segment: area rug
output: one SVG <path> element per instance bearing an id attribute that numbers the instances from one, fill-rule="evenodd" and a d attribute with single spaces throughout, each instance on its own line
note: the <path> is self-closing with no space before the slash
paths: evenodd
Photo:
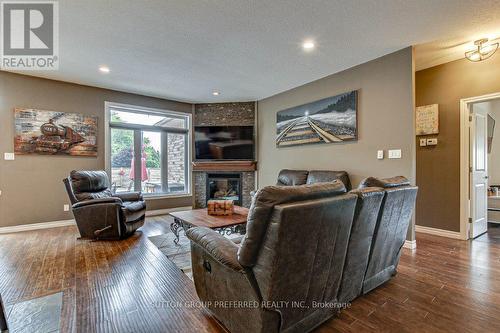
<path id="1" fill-rule="evenodd" d="M 151 242 L 186 275 L 192 280 L 191 256 L 190 251 L 190 241 L 181 230 L 178 244 L 174 243 L 175 235 L 171 232 L 155 236 L 147 237 Z M 240 243 L 242 236 L 239 234 L 235 233 L 225 237 L 236 243 Z"/>
<path id="2" fill-rule="evenodd" d="M 60 321 L 63 295 L 62 291 L 57 293 L 35 298 L 28 300 L 19 302 L 6 308 L 7 314 L 7 320 L 10 333 L 30 333 L 34 332 L 45 333 L 54 333 L 59 332 L 60 326 Z"/>

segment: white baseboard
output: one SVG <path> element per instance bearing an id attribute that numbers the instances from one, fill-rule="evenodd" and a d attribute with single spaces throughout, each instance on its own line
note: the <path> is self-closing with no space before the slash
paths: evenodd
<path id="1" fill-rule="evenodd" d="M 17 232 L 36 230 L 68 226 L 76 224 L 74 218 L 69 220 L 65 220 L 48 222 L 29 224 L 14 226 L 0 227 L 0 234 L 12 233 Z"/>
<path id="2" fill-rule="evenodd" d="M 4 234 L 11 233 L 27 231 L 44 229 L 60 227 L 75 225 L 75 219 L 71 219 L 69 220 L 64 220 L 47 222 L 21 225 L 16 226 L 0 227 L 0 234 Z M 151 216 L 164 215 L 174 211 L 189 210 L 193 208 L 190 206 L 183 207 L 179 207 L 166 209 L 152 210 L 146 212 L 146 216 Z"/>
<path id="3" fill-rule="evenodd" d="M 405 248 L 413 250 L 416 249 L 417 245 L 416 240 L 409 241 L 411 240 L 405 240 L 405 242 L 403 246 Z"/>
<path id="4" fill-rule="evenodd" d="M 146 216 L 152 216 L 165 215 L 171 212 L 177 211 L 190 210 L 192 209 L 192 206 L 186 206 L 182 207 L 177 207 L 173 208 L 163 209 L 154 210 L 146 211 Z"/>
<path id="5" fill-rule="evenodd" d="M 455 239 L 462 239 L 460 232 L 451 231 L 447 230 L 428 227 L 416 225 L 415 227 L 415 231 L 418 232 L 434 235 L 444 237 Z"/>

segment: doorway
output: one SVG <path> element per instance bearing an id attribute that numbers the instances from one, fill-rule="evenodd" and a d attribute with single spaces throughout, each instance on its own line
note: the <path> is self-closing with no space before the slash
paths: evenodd
<path id="1" fill-rule="evenodd" d="M 461 117 L 461 181 L 460 187 L 461 209 L 460 215 L 461 219 L 461 234 L 463 239 L 497 236 L 500 242 L 500 101 L 500 93 L 463 99 L 460 103 Z M 495 134 L 495 124 L 499 127 Z"/>

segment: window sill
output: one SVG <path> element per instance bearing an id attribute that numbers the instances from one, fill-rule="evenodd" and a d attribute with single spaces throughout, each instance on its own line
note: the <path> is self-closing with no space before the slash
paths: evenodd
<path id="1" fill-rule="evenodd" d="M 187 193 L 181 194 L 167 194 L 149 195 L 145 195 L 143 192 L 143 196 L 145 200 L 157 200 L 164 199 L 179 198 L 192 197 L 192 194 Z"/>

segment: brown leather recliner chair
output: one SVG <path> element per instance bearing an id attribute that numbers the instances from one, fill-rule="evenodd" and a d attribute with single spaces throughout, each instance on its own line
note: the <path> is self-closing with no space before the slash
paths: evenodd
<path id="1" fill-rule="evenodd" d="M 343 182 L 348 192 L 351 190 L 351 184 L 348 173 L 345 171 L 312 170 L 309 171 L 305 170 L 298 170 L 282 169 L 279 173 L 276 185 L 281 186 L 293 186 L 307 184 L 312 184 L 322 182 L 330 182 L 335 180 L 339 180 Z"/>
<path id="2" fill-rule="evenodd" d="M 117 239 L 124 238 L 134 233 L 137 229 L 143 225 L 145 220 L 146 204 L 140 192 L 117 193 L 113 194 L 109 188 L 109 180 L 105 171 L 71 171 L 70 176 L 63 180 L 69 197 L 72 204 L 72 210 L 75 217 L 76 223 L 82 238 Z"/>
<path id="3" fill-rule="evenodd" d="M 358 195 L 345 193 L 345 186 L 338 180 L 332 182 L 290 187 L 276 186 L 265 187 L 256 193 L 249 213 L 246 234 L 240 247 L 209 228 L 193 228 L 185 232 L 191 241 L 191 248 L 193 275 L 198 296 L 224 325 L 232 332 L 308 332 L 338 312 L 336 306 L 349 237 Z"/>
<path id="4" fill-rule="evenodd" d="M 415 205 L 418 187 L 409 185 L 411 184 L 405 177 L 400 176 L 392 178 L 380 179 L 370 177 L 361 182 L 359 188 L 383 188 L 385 193 L 381 206 L 374 232 L 373 240 L 371 246 L 368 264 L 363 283 L 363 294 L 365 294 L 389 280 L 395 274 L 401 253 L 402 248 L 406 239 L 408 229 L 412 216 L 413 210 Z"/>

